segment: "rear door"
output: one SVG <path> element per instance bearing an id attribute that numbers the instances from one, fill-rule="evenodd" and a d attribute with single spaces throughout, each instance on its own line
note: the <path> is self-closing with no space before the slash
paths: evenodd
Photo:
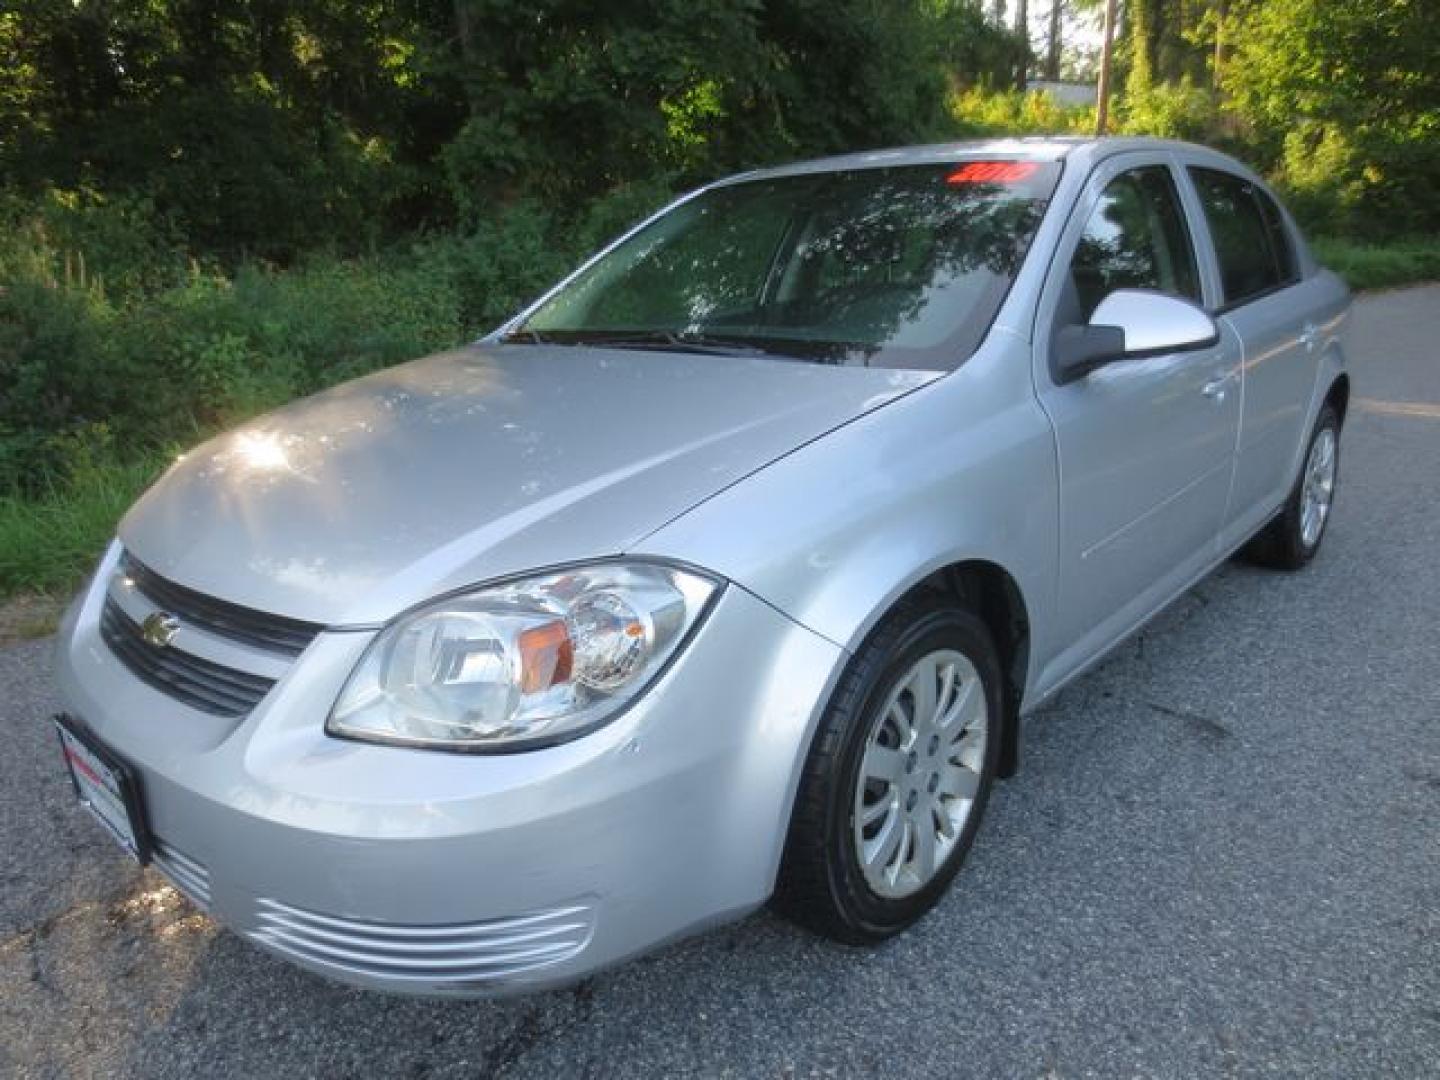
<path id="1" fill-rule="evenodd" d="M 1204 349 L 1114 362 L 1077 381 L 1059 385 L 1050 374 L 1049 351 L 1055 334 L 1064 326 L 1086 322 L 1102 298 L 1118 288 L 1143 288 L 1171 293 L 1204 305 L 1216 299 L 1203 276 L 1175 162 L 1168 152 L 1121 155 L 1104 163 L 1091 177 L 1062 238 L 1040 303 L 1035 340 L 1037 393 L 1055 428 L 1061 485 L 1058 605 L 1063 649 L 1049 674 L 1057 679 L 1123 634 L 1213 561 L 1230 486 L 1239 416 L 1238 341 L 1223 332 L 1217 345 Z"/>
<path id="2" fill-rule="evenodd" d="M 1243 404 L 1233 492 L 1226 518 L 1227 532 L 1246 536 L 1283 502 L 1294 479 L 1296 462 L 1318 374 L 1320 327 L 1308 316 L 1295 245 L 1281 210 L 1266 190 L 1246 177 L 1214 165 L 1191 163 L 1185 168 L 1202 212 L 1202 226 L 1214 253 L 1222 294 L 1211 312 L 1238 335 L 1244 351 Z"/>

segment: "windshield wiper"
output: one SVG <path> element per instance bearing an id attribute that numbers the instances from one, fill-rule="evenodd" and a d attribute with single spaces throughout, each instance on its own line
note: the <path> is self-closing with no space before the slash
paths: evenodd
<path id="1" fill-rule="evenodd" d="M 585 343 L 605 347 L 651 349 L 666 351 L 725 356 L 748 355 L 763 355 L 765 351 L 756 347 L 740 343 L 719 341 L 704 335 L 688 334 L 657 330 L 634 334 L 629 333 L 598 337 Z"/>
<path id="2" fill-rule="evenodd" d="M 521 327 L 500 338 L 503 343 L 601 347 L 675 352 L 734 357 L 773 357 L 830 364 L 852 361 L 855 354 L 867 358 L 876 347 L 859 343 L 759 335 L 737 331 L 646 329 L 561 329 L 539 331 Z"/>
<path id="3" fill-rule="evenodd" d="M 593 346 L 624 349 L 645 349 L 721 356 L 766 355 L 770 351 L 755 345 L 697 334 L 664 330 L 593 330 L 537 331 L 517 328 L 500 339 L 506 343 L 529 344 L 551 344 L 569 346 Z"/>
<path id="4" fill-rule="evenodd" d="M 514 329 L 501 336 L 500 341 L 506 344 L 545 344 L 552 343 L 540 332 L 527 329 Z"/>

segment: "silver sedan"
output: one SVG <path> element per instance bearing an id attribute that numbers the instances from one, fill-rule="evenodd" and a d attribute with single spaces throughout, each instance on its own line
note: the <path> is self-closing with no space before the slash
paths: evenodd
<path id="1" fill-rule="evenodd" d="M 1350 299 L 1258 176 L 1204 147 L 1147 140 L 1021 140 L 866 153 L 735 176 L 682 198 L 608 247 L 512 321 L 474 345 L 350 382 L 261 418 L 182 457 L 135 506 L 61 629 L 57 673 L 67 708 L 56 729 L 78 795 L 117 840 L 239 934 L 314 971 L 353 983 L 408 993 L 483 994 L 562 983 L 767 903 L 835 939 L 863 945 L 900 933 L 942 898 L 974 840 L 993 782 L 1016 771 L 1021 720 L 1234 551 L 1291 570 L 1315 556 L 1332 506 L 1349 386 L 1342 338 Z"/>

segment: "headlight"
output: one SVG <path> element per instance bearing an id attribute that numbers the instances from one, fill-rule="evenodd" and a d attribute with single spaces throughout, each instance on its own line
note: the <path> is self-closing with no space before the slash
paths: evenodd
<path id="1" fill-rule="evenodd" d="M 456 595 L 405 615 L 386 627 L 371 644 L 340 694 L 325 728 L 333 735 L 377 742 L 468 751 L 512 750 L 554 743 L 591 731 L 621 710 L 644 690 L 687 637 L 718 587 L 716 582 L 692 572 L 657 564 L 615 562 L 583 566 Z"/>

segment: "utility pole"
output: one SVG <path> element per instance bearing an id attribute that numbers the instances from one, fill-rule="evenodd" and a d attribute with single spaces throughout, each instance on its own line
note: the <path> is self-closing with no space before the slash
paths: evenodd
<path id="1" fill-rule="evenodd" d="M 1096 136 L 1100 137 L 1106 135 L 1112 76 L 1113 49 L 1116 15 L 1117 0 L 1106 0 L 1104 11 L 1102 53 L 1097 93 Z"/>

